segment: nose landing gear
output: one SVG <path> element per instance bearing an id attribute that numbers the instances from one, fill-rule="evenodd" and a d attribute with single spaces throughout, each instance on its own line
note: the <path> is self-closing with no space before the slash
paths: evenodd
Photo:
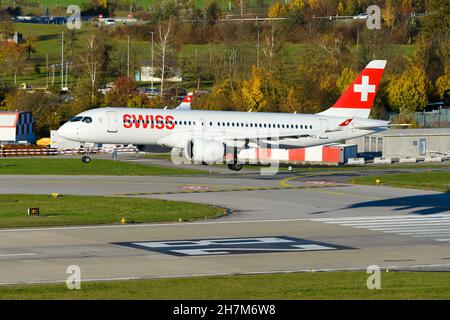
<path id="1" fill-rule="evenodd" d="M 91 158 L 88 156 L 83 156 L 81 160 L 82 160 L 83 163 L 87 164 L 91 162 Z"/>
<path id="2" fill-rule="evenodd" d="M 89 155 L 89 147 L 85 148 L 85 154 L 81 159 L 83 163 L 87 164 L 91 162 L 91 159 Z"/>

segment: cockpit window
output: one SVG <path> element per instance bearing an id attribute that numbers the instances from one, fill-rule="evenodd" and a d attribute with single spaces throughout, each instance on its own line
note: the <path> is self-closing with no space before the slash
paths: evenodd
<path id="1" fill-rule="evenodd" d="M 92 118 L 90 117 L 84 117 L 82 120 L 82 122 L 87 123 L 92 123 Z"/>
<path id="2" fill-rule="evenodd" d="M 77 122 L 81 121 L 83 117 L 79 116 L 76 116 L 72 118 L 68 121 L 71 122 Z"/>

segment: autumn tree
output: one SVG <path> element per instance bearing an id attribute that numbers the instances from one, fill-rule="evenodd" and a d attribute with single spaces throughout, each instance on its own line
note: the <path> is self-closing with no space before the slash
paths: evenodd
<path id="1" fill-rule="evenodd" d="M 388 89 L 388 100 L 392 109 L 402 114 L 412 113 L 416 111 L 420 111 L 424 109 L 428 101 L 427 92 L 429 89 L 430 84 L 424 71 L 420 67 L 413 65 L 400 76 L 394 76 L 390 81 Z"/>
<path id="2" fill-rule="evenodd" d="M 383 11 L 382 10 L 382 15 L 385 25 L 390 29 L 392 29 L 394 27 L 396 20 L 395 12 L 396 12 L 395 8 L 391 0 L 386 0 L 385 3 L 385 7 Z"/>
<path id="3" fill-rule="evenodd" d="M 23 65 L 26 58 L 26 47 L 13 42 L 7 41 L 0 45 L 0 57 L 5 63 L 7 67 L 11 72 L 13 76 L 15 86 L 17 83 L 17 76 L 21 69 L 25 66 Z"/>
<path id="4" fill-rule="evenodd" d="M 267 103 L 264 98 L 264 95 L 262 89 L 262 79 L 257 69 L 254 65 L 252 68 L 252 75 L 251 79 L 243 81 L 241 90 L 243 102 L 246 108 L 251 109 L 255 111 L 259 111 L 264 108 Z"/>
<path id="5" fill-rule="evenodd" d="M 277 0 L 269 7 L 267 15 L 270 18 L 284 17 L 286 14 L 286 8 L 284 5 L 280 4 L 279 0 Z"/>
<path id="6" fill-rule="evenodd" d="M 134 106 L 138 106 L 138 99 L 135 97 L 140 95 L 136 88 L 136 83 L 134 79 L 126 77 L 119 77 L 114 81 L 112 89 L 106 94 L 105 99 L 105 105 L 113 107 L 121 107 L 128 106 L 129 102 Z"/>
<path id="7" fill-rule="evenodd" d="M 336 83 L 337 89 L 342 93 L 347 89 L 357 76 L 358 74 L 354 71 L 348 67 L 344 67 L 344 68 L 341 73 L 341 74 Z"/>

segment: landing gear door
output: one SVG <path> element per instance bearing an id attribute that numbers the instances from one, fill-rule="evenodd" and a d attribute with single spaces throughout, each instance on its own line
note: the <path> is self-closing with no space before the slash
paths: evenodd
<path id="1" fill-rule="evenodd" d="M 107 114 L 108 122 L 107 131 L 110 133 L 117 133 L 118 131 L 118 122 L 117 115 L 116 111 L 108 111 Z"/>

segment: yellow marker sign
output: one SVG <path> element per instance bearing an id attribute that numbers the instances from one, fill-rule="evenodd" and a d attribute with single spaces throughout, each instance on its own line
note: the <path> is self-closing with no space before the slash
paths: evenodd
<path id="1" fill-rule="evenodd" d="M 125 218 L 123 217 L 121 220 L 122 225 L 123 224 L 127 224 L 125 223 L 127 222 Z"/>

